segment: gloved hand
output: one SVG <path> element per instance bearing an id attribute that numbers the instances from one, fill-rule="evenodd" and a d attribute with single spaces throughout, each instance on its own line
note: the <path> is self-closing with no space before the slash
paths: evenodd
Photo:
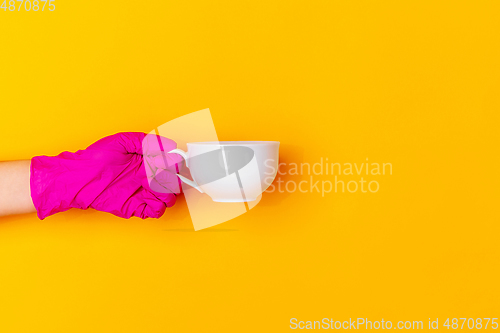
<path id="1" fill-rule="evenodd" d="M 31 161 L 31 177 L 30 182 L 32 199 L 40 219 L 73 208 L 86 209 L 91 208 L 125 218 L 136 216 L 144 219 L 149 217 L 158 218 L 163 215 L 167 207 L 173 206 L 180 191 L 180 182 L 176 174 L 182 159 L 178 154 L 165 154 L 178 146 L 174 141 L 160 136 L 142 133 L 126 132 L 106 137 L 96 142 L 84 150 L 80 150 L 75 153 L 65 152 L 53 157 L 45 156 L 34 157 Z"/>

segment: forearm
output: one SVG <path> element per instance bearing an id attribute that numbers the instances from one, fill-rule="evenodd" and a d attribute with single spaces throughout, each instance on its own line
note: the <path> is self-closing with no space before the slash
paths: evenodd
<path id="1" fill-rule="evenodd" d="M 36 212 L 35 208 L 32 201 L 30 191 L 30 170 L 31 160 L 22 160 L 16 161 L 0 162 L 0 216 L 29 213 Z"/>

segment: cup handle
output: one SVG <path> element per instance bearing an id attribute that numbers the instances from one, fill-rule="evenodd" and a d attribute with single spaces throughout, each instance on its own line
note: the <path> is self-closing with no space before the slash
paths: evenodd
<path id="1" fill-rule="evenodd" d="M 181 181 L 187 184 L 196 189 L 201 193 L 204 193 L 199 186 L 194 180 L 191 180 L 181 175 L 177 174 L 177 175 Z M 166 153 L 175 153 L 181 155 L 184 159 L 187 167 L 189 168 L 188 164 L 188 160 L 187 153 L 180 149 L 174 149 Z"/>

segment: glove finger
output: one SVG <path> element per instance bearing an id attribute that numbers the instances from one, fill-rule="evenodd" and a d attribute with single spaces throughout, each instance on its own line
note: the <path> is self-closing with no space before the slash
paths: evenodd
<path id="1" fill-rule="evenodd" d="M 176 197 L 172 194 L 170 194 L 171 197 L 165 202 L 157 197 L 147 190 L 148 189 L 143 188 L 142 190 L 135 193 L 130 199 L 131 204 L 130 207 L 133 207 L 133 211 L 130 212 L 130 216 L 134 216 L 139 217 L 143 219 L 150 218 L 158 218 L 162 216 L 165 212 L 168 202 L 168 207 L 174 206 Z"/>
<path id="2" fill-rule="evenodd" d="M 162 152 L 166 153 L 172 150 L 177 148 L 177 144 L 172 140 L 159 135 L 147 134 L 142 141 L 142 154 L 145 156 L 157 156 L 162 154 Z"/>
<path id="3" fill-rule="evenodd" d="M 152 192 L 157 196 L 161 198 L 163 194 L 172 194 L 177 195 L 181 193 L 181 182 L 176 173 L 171 172 L 164 170 L 158 169 L 156 173 L 152 178 L 148 177 L 147 178 L 143 178 L 142 183 L 143 187 Z"/>
<path id="4" fill-rule="evenodd" d="M 183 161 L 182 157 L 177 154 L 165 154 L 163 155 L 159 155 L 154 157 L 150 156 L 144 156 L 143 160 L 144 162 L 144 168 L 148 179 L 150 180 L 154 178 L 160 171 L 165 170 L 171 173 L 179 173 L 183 166 Z"/>
<path id="5" fill-rule="evenodd" d="M 184 160 L 179 154 L 168 154 L 164 153 L 166 154 L 161 154 L 153 157 L 149 156 L 145 157 L 145 159 L 149 159 L 151 160 L 151 164 L 153 165 L 158 169 L 166 169 L 178 172 L 177 168 L 178 169 L 180 169 L 180 165 L 183 164 Z"/>

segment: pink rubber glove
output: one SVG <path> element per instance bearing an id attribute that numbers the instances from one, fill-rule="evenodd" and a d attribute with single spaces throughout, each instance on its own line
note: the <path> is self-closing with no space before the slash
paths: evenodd
<path id="1" fill-rule="evenodd" d="M 150 134 L 127 132 L 106 137 L 96 142 L 84 150 L 80 150 L 75 153 L 65 152 L 53 157 L 43 156 L 34 157 L 31 161 L 31 196 L 40 219 L 73 208 L 86 209 L 91 208 L 125 218 L 136 216 L 142 218 L 160 218 L 168 207 L 173 206 L 180 191 L 180 182 L 176 174 L 179 164 L 183 159 L 178 155 L 165 153 L 177 147 L 175 142 L 166 138 Z"/>

